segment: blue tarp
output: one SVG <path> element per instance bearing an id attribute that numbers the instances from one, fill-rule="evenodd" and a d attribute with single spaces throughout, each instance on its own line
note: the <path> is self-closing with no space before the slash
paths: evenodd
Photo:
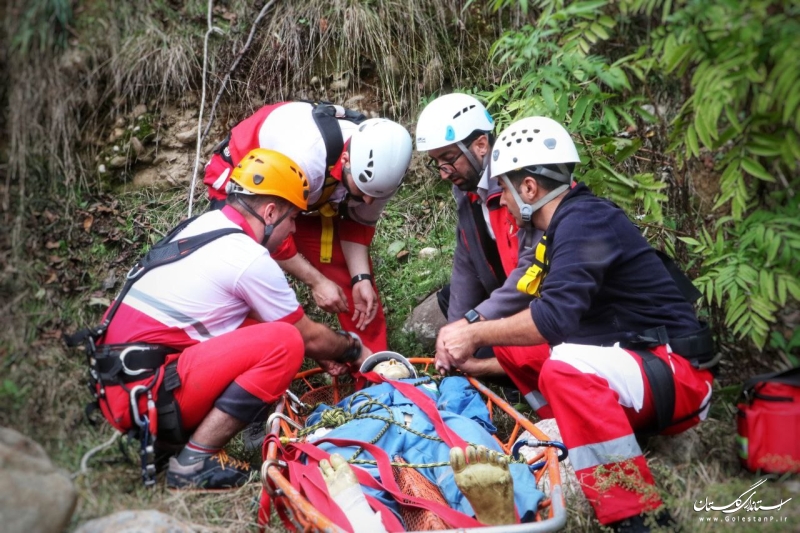
<path id="1" fill-rule="evenodd" d="M 337 406 L 354 415 L 362 407 L 362 412 L 393 419 L 399 424 L 392 424 L 374 443 L 386 452 L 390 458 L 401 456 L 406 462 L 414 464 L 424 463 L 449 462 L 450 447 L 439 440 L 431 440 L 420 437 L 402 427 L 410 420 L 410 428 L 426 435 L 435 436 L 434 426 L 420 409 L 387 382 L 367 388 L 344 399 Z M 445 424 L 469 444 L 485 446 L 489 449 L 504 453 L 491 435 L 496 432 L 485 404 L 479 393 L 464 377 L 446 377 L 437 385 L 435 381 L 417 386 L 435 402 Z M 511 464 L 510 469 L 514 482 L 515 502 L 522 521 L 533 520 L 536 509 L 544 494 L 535 487 L 535 479 L 525 464 Z M 451 507 L 469 515 L 474 515 L 470 504 L 455 484 L 452 469 L 448 466 L 417 469 L 420 473 L 437 486 Z M 326 433 L 324 437 L 373 441 L 386 426 L 384 421 L 368 418 L 356 418 Z M 319 447 L 330 454 L 338 453 L 348 459 L 356 452 L 357 446 L 342 448 L 322 442 Z M 398 514 L 398 506 L 386 492 L 378 493 L 364 489 L 383 502 Z M 321 413 L 332 408 L 321 404 L 308 418 L 306 423 L 309 427 L 320 421 Z M 377 465 L 357 465 L 367 470 L 374 478 L 379 479 Z M 402 380 L 409 383 L 424 383 L 429 377 Z M 363 451 L 357 458 L 372 460 L 373 456 Z M 370 400 L 384 404 L 388 409 L 376 404 L 367 405 Z"/>

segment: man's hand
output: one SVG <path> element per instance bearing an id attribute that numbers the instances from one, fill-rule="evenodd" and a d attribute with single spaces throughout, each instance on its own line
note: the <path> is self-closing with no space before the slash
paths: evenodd
<path id="1" fill-rule="evenodd" d="M 357 329 L 363 331 L 366 327 L 376 316 L 379 304 L 377 296 L 370 280 L 363 280 L 356 283 L 352 288 L 352 292 L 355 310 L 352 319 L 355 323 Z"/>
<path id="2" fill-rule="evenodd" d="M 348 303 L 347 298 L 342 288 L 329 279 L 324 278 L 311 287 L 312 295 L 317 305 L 324 311 L 334 313 L 346 313 L 348 310 Z"/>
<path id="3" fill-rule="evenodd" d="M 332 376 L 336 377 L 344 375 L 350 372 L 350 368 L 348 364 L 338 362 L 331 360 L 321 360 L 317 362 L 323 370 Z"/>
<path id="4" fill-rule="evenodd" d="M 459 369 L 472 358 L 477 346 L 471 335 L 471 326 L 465 319 L 461 319 L 442 328 L 439 333 L 436 342 L 435 367 L 442 374 L 450 371 L 455 368 Z"/>

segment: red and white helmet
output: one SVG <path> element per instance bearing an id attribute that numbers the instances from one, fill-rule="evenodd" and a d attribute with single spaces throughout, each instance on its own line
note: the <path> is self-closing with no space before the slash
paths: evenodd
<path id="1" fill-rule="evenodd" d="M 438 97 L 427 105 L 422 112 L 416 125 L 416 151 L 423 151 L 434 150 L 463 140 L 476 130 L 490 132 L 494 126 L 494 120 L 483 105 L 477 99 L 470 95 L 459 93 L 453 93 Z"/>
<path id="2" fill-rule="evenodd" d="M 356 185 L 364 194 L 377 198 L 391 197 L 400 185 L 410 163 L 412 146 L 410 134 L 404 127 L 397 123 L 387 119 L 368 119 L 361 123 L 350 139 L 349 147 L 351 172 Z"/>

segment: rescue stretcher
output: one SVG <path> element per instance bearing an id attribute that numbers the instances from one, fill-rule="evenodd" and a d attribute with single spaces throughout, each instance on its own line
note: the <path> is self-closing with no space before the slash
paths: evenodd
<path id="1" fill-rule="evenodd" d="M 334 405 L 355 391 L 355 384 L 335 378 L 329 379 L 319 367 L 297 374 L 288 392 L 279 400 L 267 426 L 269 436 L 263 450 L 264 460 L 261 471 L 263 488 L 259 520 L 262 525 L 269 523 L 270 505 L 274 504 L 285 524 L 299 531 L 345 532 L 339 526 L 313 506 L 293 485 L 289 478 L 281 448 L 275 441 L 296 439 L 299 431 L 303 428 L 308 411 L 304 407 L 321 403 Z M 560 530 L 566 523 L 566 510 L 559 468 L 558 448 L 545 446 L 541 452 L 527 458 L 527 464 L 532 466 L 536 487 L 546 495 L 539 505 L 535 521 L 509 525 L 451 529 L 446 531 L 479 531 L 483 533 L 534 533 Z M 491 419 L 497 421 L 498 431 L 494 438 L 506 454 L 512 455 L 512 448 L 525 429 L 536 439 L 546 442 L 551 439 L 507 402 L 474 378 L 467 378 L 484 399 Z M 423 374 L 431 375 L 434 360 L 429 358 L 409 358 L 410 362 Z"/>

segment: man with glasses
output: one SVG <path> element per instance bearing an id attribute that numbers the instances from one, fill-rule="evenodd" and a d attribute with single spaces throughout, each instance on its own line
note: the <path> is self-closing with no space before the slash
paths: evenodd
<path id="1" fill-rule="evenodd" d="M 499 199 L 502 191 L 496 182 L 488 179 L 488 165 L 492 142 L 493 119 L 482 104 L 470 95 L 454 93 L 436 98 L 424 108 L 417 123 L 416 134 L 416 147 L 418 151 L 425 151 L 430 158 L 428 165 L 439 177 L 452 183 L 458 211 L 457 241 L 450 284 L 439 292 L 439 305 L 450 323 L 462 320 L 470 323 L 483 319 L 495 319 L 512 315 L 527 307 L 532 297 L 517 290 L 517 283 L 533 260 L 533 248 L 541 236 L 541 231 L 528 232 L 519 230 L 505 207 L 500 206 Z M 491 350 L 484 353 L 477 356 L 491 356 Z"/>

